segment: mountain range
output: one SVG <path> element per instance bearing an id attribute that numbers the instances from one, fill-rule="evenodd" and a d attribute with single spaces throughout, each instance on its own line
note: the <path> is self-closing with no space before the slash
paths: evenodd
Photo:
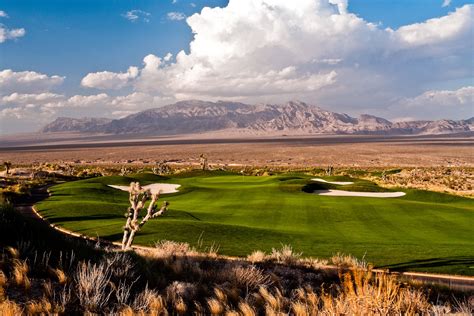
<path id="1" fill-rule="evenodd" d="M 442 120 L 430 121 L 426 120 L 402 122 L 392 122 L 383 118 L 365 114 L 355 118 L 348 115 L 329 111 L 314 105 L 310 105 L 300 101 L 291 101 L 284 104 L 259 104 L 251 105 L 242 103 L 221 101 L 213 102 L 190 100 L 139 112 L 120 119 L 94 118 L 74 118 L 60 117 L 45 126 L 41 131 L 42 133 L 71 132 L 111 134 L 173 135 L 214 132 L 245 135 L 301 135 L 324 134 L 377 134 L 400 135 L 444 134 L 474 131 L 474 117 L 466 120 Z"/>

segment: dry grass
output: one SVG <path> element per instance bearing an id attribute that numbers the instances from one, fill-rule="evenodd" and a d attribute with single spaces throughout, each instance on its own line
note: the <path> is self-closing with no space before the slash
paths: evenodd
<path id="1" fill-rule="evenodd" d="M 295 252 L 291 246 L 292 245 L 282 245 L 280 249 L 273 248 L 271 253 L 267 255 L 266 253 L 259 250 L 253 252 L 247 256 L 247 260 L 253 263 L 259 263 L 267 261 L 275 261 L 282 264 L 289 265 L 294 265 L 302 261 L 302 253 Z"/>
<path id="2" fill-rule="evenodd" d="M 155 247 L 151 253 L 151 255 L 157 258 L 165 258 L 175 256 L 185 256 L 196 255 L 198 252 L 187 243 L 176 242 L 172 241 L 164 240 L 159 242 L 155 243 Z"/>
<path id="3" fill-rule="evenodd" d="M 111 276 L 110 270 L 104 263 L 96 264 L 89 262 L 83 262 L 78 265 L 77 271 L 75 275 L 75 279 L 77 286 L 77 293 L 81 306 L 84 306 L 87 311 L 98 312 L 107 304 L 112 293 L 108 288 Z"/>
<path id="4" fill-rule="evenodd" d="M 350 255 L 346 255 L 338 252 L 330 258 L 331 263 L 341 268 L 350 268 L 367 269 L 368 265 L 364 258 L 360 259 Z"/>
<path id="5" fill-rule="evenodd" d="M 58 281 L 58 283 L 62 285 L 66 284 L 68 278 L 65 272 L 59 268 L 54 268 L 56 269 L 50 269 L 50 272 L 53 277 Z"/>
<path id="6" fill-rule="evenodd" d="M 432 167 L 430 168 L 404 168 L 401 172 L 387 175 L 383 177 L 368 177 L 368 179 L 374 181 L 383 186 L 390 187 L 401 187 L 427 190 L 447 193 L 470 197 L 474 197 L 474 172 L 472 168 L 458 168 L 436 167 Z"/>
<path id="7" fill-rule="evenodd" d="M 165 304 L 163 297 L 159 295 L 156 291 L 148 289 L 148 286 L 141 292 L 137 294 L 132 304 L 132 309 L 138 312 L 142 312 L 148 314 L 156 313 L 156 315 L 160 315 L 166 311 Z"/>
<path id="8" fill-rule="evenodd" d="M 267 287 L 273 283 L 270 276 L 262 270 L 254 266 L 248 266 L 244 267 L 240 266 L 232 267 L 230 272 L 233 276 L 237 285 L 241 287 L 244 287 L 247 291 L 256 289 L 260 287 Z"/>
<path id="9" fill-rule="evenodd" d="M 23 309 L 19 305 L 14 302 L 7 299 L 7 300 L 0 302 L 0 315 L 5 316 L 17 316 L 23 314 Z"/>
<path id="10" fill-rule="evenodd" d="M 468 314 L 473 311 L 472 299 L 462 298 L 457 301 L 444 300 L 430 301 L 428 293 L 421 286 L 414 287 L 401 283 L 393 276 L 359 268 L 364 266 L 361 262 L 349 256 L 339 254 L 331 259 L 342 267 L 351 265 L 351 269 L 341 269 L 334 273 L 314 269 L 310 260 L 302 259 L 290 247 L 285 246 L 269 255 L 258 254 L 259 262 L 228 260 L 203 254 L 196 256 L 191 248 L 185 244 L 163 242 L 161 247 L 181 256 L 164 257 L 162 252 L 158 258 L 154 252 L 145 257 L 138 257 L 129 253 L 108 253 L 98 262 L 75 262 L 69 270 L 49 267 L 40 286 L 33 282 L 31 294 L 23 295 L 24 280 L 30 272 L 40 273 L 28 265 L 28 260 L 23 260 L 21 254 L 11 250 L 1 258 L 0 266 L 8 272 L 0 272 L 0 287 L 5 293 L 0 299 L 0 315 L 39 314 L 85 314 L 100 313 L 124 315 L 253 315 L 407 315 L 428 314 L 437 315 L 453 313 Z M 180 268 L 175 268 L 178 261 Z"/>
<path id="11" fill-rule="evenodd" d="M 247 256 L 247 260 L 253 263 L 259 263 L 264 261 L 267 260 L 267 256 L 264 251 L 256 250 L 249 255 Z"/>
<path id="12" fill-rule="evenodd" d="M 209 311 L 211 315 L 220 315 L 224 312 L 225 308 L 225 307 L 218 298 L 211 298 L 207 300 L 207 304 L 209 308 Z"/>

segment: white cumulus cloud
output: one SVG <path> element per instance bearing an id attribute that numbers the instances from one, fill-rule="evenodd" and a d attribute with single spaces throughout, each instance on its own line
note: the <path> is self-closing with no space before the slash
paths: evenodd
<path id="1" fill-rule="evenodd" d="M 127 85 L 131 80 L 137 77 L 139 72 L 137 67 L 129 67 L 126 73 L 117 73 L 106 71 L 91 73 L 87 74 L 81 81 L 81 85 L 85 87 L 104 89 L 120 89 Z"/>
<path id="2" fill-rule="evenodd" d="M 15 38 L 23 37 L 26 33 L 25 29 L 23 28 L 15 28 L 11 29 L 1 23 L 0 24 L 0 43 L 2 43 L 8 40 L 17 39 Z M 7 13 L 5 11 L 1 10 L 0 11 L 0 18 L 7 18 L 9 17 Z"/>
<path id="3" fill-rule="evenodd" d="M 4 25 L 0 24 L 0 43 L 2 43 L 8 40 L 17 39 L 15 38 L 23 37 L 26 33 L 25 29 L 24 28 L 10 29 L 6 28 Z"/>
<path id="4" fill-rule="evenodd" d="M 433 90 L 427 91 L 417 97 L 404 99 L 404 103 L 408 106 L 443 106 L 456 107 L 464 105 L 470 107 L 474 112 L 474 86 L 466 86 L 468 87 L 463 87 L 457 90 Z"/>
<path id="5" fill-rule="evenodd" d="M 282 102 L 290 97 L 319 103 L 335 110 L 384 107 L 403 96 L 421 93 L 429 83 L 469 77 L 473 74 L 472 52 L 473 5 L 465 5 L 445 16 L 406 26 L 394 30 L 370 23 L 348 11 L 347 0 L 297 0 L 290 2 L 282 0 L 230 0 L 226 7 L 207 8 L 185 19 L 194 34 L 188 52 L 182 51 L 177 54 L 173 63 L 169 54 L 163 58 L 151 54 L 145 57 L 137 76 L 123 83 L 138 92 L 174 98 L 235 99 L 252 102 L 260 100 Z M 89 85 L 101 89 L 102 82 L 98 77 L 96 83 Z"/>
<path id="6" fill-rule="evenodd" d="M 59 85 L 64 81 L 65 77 L 55 75 L 51 76 L 33 71 L 26 71 L 16 72 L 10 69 L 5 69 L 0 71 L 0 94 L 6 94 L 15 92 L 22 93 L 31 93 L 48 91 L 53 88 Z"/>
<path id="7" fill-rule="evenodd" d="M 394 108 L 399 108 L 401 112 L 418 114 L 417 116 L 426 119 L 438 119 L 442 118 L 465 119 L 474 116 L 474 86 L 468 86 L 453 90 L 432 90 L 426 91 L 419 95 L 409 98 L 403 98 L 393 105 Z"/>
<path id="8" fill-rule="evenodd" d="M 430 19 L 425 22 L 400 27 L 396 32 L 396 34 L 401 41 L 407 44 L 416 46 L 437 44 L 441 42 L 459 40 L 463 40 L 472 35 L 473 19 L 473 6 L 469 5 L 466 5 L 443 17 Z"/>

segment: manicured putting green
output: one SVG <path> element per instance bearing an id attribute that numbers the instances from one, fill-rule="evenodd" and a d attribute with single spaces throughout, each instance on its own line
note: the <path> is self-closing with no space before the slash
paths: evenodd
<path id="1" fill-rule="evenodd" d="M 123 216 L 128 206 L 128 193 L 112 188 L 107 185 L 127 185 L 132 181 L 139 181 L 142 185 L 154 183 L 166 183 L 181 184 L 180 192 L 162 196 L 170 203 L 170 211 L 163 217 L 149 221 L 138 234 L 136 244 L 150 245 L 161 239 L 181 241 L 196 245 L 201 236 L 205 245 L 215 244 L 219 246 L 219 252 L 227 255 L 244 256 L 255 250 L 269 251 L 284 244 L 291 244 L 293 248 L 307 256 L 326 258 L 338 252 L 355 255 L 378 266 L 402 270 L 413 270 L 474 275 L 474 200 L 445 194 L 416 190 L 393 190 L 406 192 L 406 196 L 395 198 L 337 197 L 312 194 L 313 190 L 332 189 L 372 192 L 388 191 L 370 182 L 346 177 L 324 177 L 328 181 L 353 181 L 351 185 L 336 185 L 311 181 L 312 177 L 301 174 L 288 174 L 264 177 L 246 176 L 221 172 L 195 172 L 171 177 L 161 177 L 150 174 L 141 174 L 125 177 L 118 176 L 95 178 L 56 185 L 50 189 L 52 196 L 37 205 L 40 212 L 52 222 L 73 231 L 114 241 L 121 240 L 121 230 L 125 220 Z"/>

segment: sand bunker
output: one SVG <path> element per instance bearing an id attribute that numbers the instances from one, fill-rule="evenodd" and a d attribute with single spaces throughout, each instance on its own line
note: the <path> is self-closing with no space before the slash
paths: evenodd
<path id="1" fill-rule="evenodd" d="M 352 191 L 334 190 L 317 190 L 313 192 L 318 195 L 331 196 L 335 196 L 368 197 L 387 198 L 400 197 L 406 195 L 406 193 L 402 192 L 356 192 Z"/>
<path id="2" fill-rule="evenodd" d="M 177 184 L 159 183 L 155 183 L 153 184 L 143 186 L 143 188 L 148 189 L 152 192 L 150 193 L 155 194 L 159 192 L 162 194 L 167 194 L 179 192 L 177 189 L 181 186 Z M 110 185 L 107 186 L 124 191 L 128 191 L 130 190 L 130 186 Z"/>
<path id="3" fill-rule="evenodd" d="M 338 185 L 349 185 L 355 183 L 353 182 L 330 182 L 320 178 L 314 178 L 310 180 L 315 181 L 326 183 Z"/>

